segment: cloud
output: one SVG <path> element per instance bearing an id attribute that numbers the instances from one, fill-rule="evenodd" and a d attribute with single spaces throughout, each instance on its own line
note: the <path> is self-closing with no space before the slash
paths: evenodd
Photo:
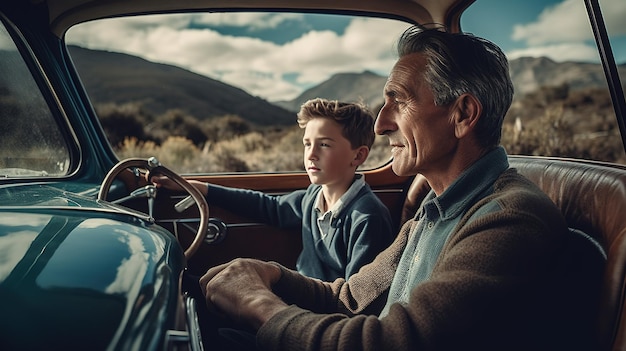
<path id="1" fill-rule="evenodd" d="M 331 31 L 312 31 L 289 43 L 273 54 L 272 61 L 284 60 L 285 72 L 300 72 L 299 82 L 303 84 L 318 83 L 337 73 L 368 70 L 380 72 L 386 74 L 391 68 L 395 60 L 393 53 L 393 46 L 397 37 L 409 25 L 398 22 L 390 27 L 388 22 L 376 19 L 354 19 L 346 29 L 343 36 Z"/>
<path id="2" fill-rule="evenodd" d="M 581 23 L 586 23 L 588 22 L 583 1 L 567 0 L 555 5 L 545 8 L 540 14 L 536 22 L 514 25 L 512 38 L 515 40 L 524 40 L 529 46 L 536 45 L 563 42 L 573 42 L 587 40 L 592 38 L 588 26 L 581 26 Z"/>
<path id="3" fill-rule="evenodd" d="M 304 18 L 301 14 L 291 13 L 241 13 L 233 12 L 231 13 L 214 13 L 193 15 L 192 22 L 197 25 L 204 26 L 219 26 L 242 27 L 253 29 L 258 29 L 275 28 L 287 21 L 300 21 Z"/>
<path id="4" fill-rule="evenodd" d="M 142 57 L 151 61 L 176 65 L 197 73 L 246 89 L 249 93 L 272 101 L 294 99 L 305 87 L 319 83 L 340 72 L 369 70 L 386 74 L 394 63 L 393 46 L 396 39 L 408 24 L 397 21 L 369 18 L 358 18 L 353 20 L 341 35 L 332 31 L 310 31 L 283 45 L 252 37 L 224 35 L 196 24 L 215 25 L 226 21 L 231 25 L 243 25 L 247 23 L 260 23 L 269 18 L 261 14 L 233 14 L 219 16 L 213 21 L 209 14 L 200 16 L 196 15 L 156 16 L 149 18 L 112 19 L 82 24 L 70 30 L 67 35 L 67 42 L 88 48 L 121 52 Z M 277 25 L 283 21 L 301 19 L 301 15 L 287 14 L 283 16 L 273 16 L 265 25 Z M 296 80 L 291 82 L 284 80 L 284 76 L 297 76 Z"/>
<path id="5" fill-rule="evenodd" d="M 549 56 L 556 61 L 573 60 L 585 60 L 598 61 L 598 54 L 593 42 L 593 34 L 590 27 L 587 13 L 583 2 L 578 0 L 566 0 L 553 6 L 547 7 L 541 12 L 536 21 L 525 24 L 518 24 L 513 27 L 512 40 L 525 42 L 529 48 L 510 53 L 510 59 L 524 55 L 538 55 Z M 614 37 L 626 34 L 626 28 L 623 24 L 623 20 L 626 16 L 626 0 L 604 0 L 600 2 L 604 19 L 609 33 Z"/>
<path id="6" fill-rule="evenodd" d="M 604 20 L 608 30 L 611 35 L 616 36 L 626 36 L 626 25 L 624 25 L 624 20 L 626 17 L 626 2 L 622 0 L 601 0 L 600 3 Z"/>

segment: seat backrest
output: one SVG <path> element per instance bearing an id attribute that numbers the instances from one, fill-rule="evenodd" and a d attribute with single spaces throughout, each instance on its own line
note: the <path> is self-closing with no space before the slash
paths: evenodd
<path id="1" fill-rule="evenodd" d="M 561 210 L 569 227 L 585 233 L 601 245 L 607 257 L 602 280 L 599 305 L 596 317 L 596 334 L 599 350 L 626 350 L 626 220 L 626 167 L 598 162 L 519 156 L 510 156 L 510 165 L 541 188 Z M 413 217 L 430 188 L 424 177 L 418 174 L 407 189 L 406 196 L 401 215 L 401 224 Z"/>

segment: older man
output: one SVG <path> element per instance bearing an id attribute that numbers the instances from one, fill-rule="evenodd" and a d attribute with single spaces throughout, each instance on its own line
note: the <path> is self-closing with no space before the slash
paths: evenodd
<path id="1" fill-rule="evenodd" d="M 404 225 L 393 244 L 348 281 L 339 279 L 331 283 L 309 279 L 279 265 L 255 260 L 238 260 L 211 269 L 199 280 L 210 310 L 227 316 L 256 332 L 256 348 L 279 350 L 410 350 L 461 349 L 486 350 L 548 349 L 567 345 L 557 332 L 573 322 L 571 318 L 560 318 L 557 304 L 560 286 L 553 283 L 557 270 L 555 258 L 563 247 L 567 236 L 567 227 L 558 209 L 537 187 L 510 168 L 505 150 L 499 144 L 503 119 L 512 101 L 513 89 L 505 56 L 497 46 L 475 36 L 412 28 L 403 34 L 398 43 L 399 58 L 392 70 L 384 89 L 385 101 L 375 124 L 375 132 L 389 136 L 393 157 L 392 171 L 402 176 L 423 174 L 432 189 L 413 219 Z"/>

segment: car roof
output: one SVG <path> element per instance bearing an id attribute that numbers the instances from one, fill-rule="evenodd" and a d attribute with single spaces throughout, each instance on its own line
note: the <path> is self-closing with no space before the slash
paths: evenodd
<path id="1" fill-rule="evenodd" d="M 208 9 L 232 10 L 239 9 L 264 9 L 299 10 L 314 11 L 321 8 L 324 12 L 333 11 L 356 11 L 365 13 L 369 12 L 391 17 L 404 18 L 427 27 L 431 25 L 444 26 L 451 31 L 459 31 L 459 15 L 475 0 L 324 0 L 312 1 L 276 0 L 230 0 L 226 1 L 206 0 L 137 0 L 129 1 L 107 0 L 40 0 L 43 4 L 47 5 L 50 25 L 53 33 L 60 37 L 69 28 L 75 24 L 99 18 L 113 17 L 132 13 L 143 14 L 154 12 L 158 13 L 176 10 L 196 10 L 200 11 Z"/>

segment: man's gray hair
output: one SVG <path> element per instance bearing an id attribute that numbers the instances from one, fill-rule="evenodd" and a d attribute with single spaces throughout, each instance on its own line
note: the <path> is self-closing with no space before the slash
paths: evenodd
<path id="1" fill-rule="evenodd" d="M 500 143 L 502 124 L 513 98 L 513 86 L 510 78 L 507 58 L 498 46 L 487 40 L 465 33 L 450 33 L 437 29 L 425 29 L 415 26 L 406 30 L 399 39 L 397 47 L 399 58 L 414 53 L 424 54 L 427 60 L 427 66 L 422 77 L 416 77 L 416 79 L 424 79 L 430 86 L 435 98 L 435 105 L 444 106 L 451 103 L 463 94 L 468 93 L 474 96 L 481 103 L 483 111 L 476 128 L 476 132 L 480 142 L 485 147 L 495 146 Z"/>

